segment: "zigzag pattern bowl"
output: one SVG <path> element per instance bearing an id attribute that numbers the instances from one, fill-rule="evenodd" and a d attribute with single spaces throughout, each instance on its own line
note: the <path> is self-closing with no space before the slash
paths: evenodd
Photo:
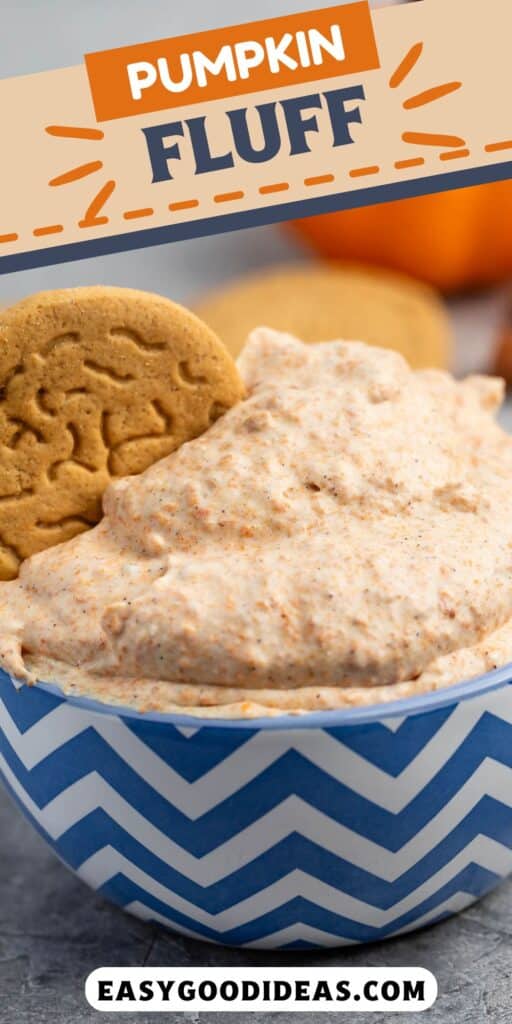
<path id="1" fill-rule="evenodd" d="M 322 947 L 373 941 L 437 921 L 467 906 L 512 871 L 512 667 L 428 697 L 362 710 L 243 722 L 198 721 L 174 716 L 145 715 L 84 700 L 64 698 L 54 686 L 20 687 L 0 671 L 0 771 L 9 790 L 30 820 L 65 863 L 98 892 L 135 915 L 198 938 L 236 946 L 289 949 Z"/>

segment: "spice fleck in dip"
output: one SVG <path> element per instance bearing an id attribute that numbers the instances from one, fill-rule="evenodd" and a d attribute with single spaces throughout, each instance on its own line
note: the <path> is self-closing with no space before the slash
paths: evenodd
<path id="1" fill-rule="evenodd" d="M 492 419 L 502 397 L 501 381 L 476 376 L 459 383 L 441 371 L 411 371 L 398 353 L 340 341 L 311 346 L 262 328 L 252 335 L 238 362 L 250 394 L 203 435 L 140 475 L 117 482 L 104 495 L 105 519 L 94 530 L 27 560 L 17 581 L 0 585 L 0 664 L 16 678 L 57 682 L 65 691 L 143 710 L 174 711 L 222 717 L 243 717 L 368 704 L 438 689 L 512 660 L 512 441 Z"/>

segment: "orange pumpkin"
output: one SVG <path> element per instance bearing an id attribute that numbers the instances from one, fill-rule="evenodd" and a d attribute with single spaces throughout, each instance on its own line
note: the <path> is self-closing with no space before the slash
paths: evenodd
<path id="1" fill-rule="evenodd" d="M 473 286 L 481 286 L 500 281 L 512 274 L 512 181 L 495 183 L 308 218 L 292 222 L 292 229 L 324 256 L 331 258 L 347 258 L 393 268 L 410 274 L 447 292 Z"/>

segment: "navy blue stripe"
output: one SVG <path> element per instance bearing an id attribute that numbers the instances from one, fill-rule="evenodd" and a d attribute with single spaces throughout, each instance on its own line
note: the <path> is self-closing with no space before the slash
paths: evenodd
<path id="1" fill-rule="evenodd" d="M 270 224 L 395 200 L 498 181 L 512 179 L 512 160 L 502 163 L 437 174 L 417 179 L 376 186 L 314 198 L 205 218 L 178 224 L 171 224 L 156 228 L 143 229 L 126 234 L 55 246 L 39 250 L 0 257 L 0 275 L 28 269 L 175 242 Z"/>
<path id="2" fill-rule="evenodd" d="M 303 940 L 296 940 L 279 947 L 275 947 L 285 952 L 301 951 L 306 950 L 321 950 L 325 948 L 314 943 Z"/>
<path id="3" fill-rule="evenodd" d="M 393 882 L 389 882 L 344 859 L 342 846 L 337 855 L 294 832 L 244 866 L 209 886 L 203 887 L 167 864 L 135 839 L 101 810 L 94 811 L 66 833 L 53 845 L 60 856 L 76 870 L 97 851 L 110 846 L 141 870 L 164 886 L 205 911 L 214 914 L 233 906 L 281 879 L 293 870 L 301 870 L 346 894 L 360 899 L 363 892 L 367 904 L 386 910 L 410 894 L 449 863 L 479 835 L 485 836 L 512 850 L 512 810 L 486 795 L 441 842 Z"/>
<path id="4" fill-rule="evenodd" d="M 279 907 L 244 925 L 222 932 L 200 923 L 151 895 L 121 874 L 117 875 L 98 891 L 113 902 L 125 907 L 136 900 L 168 919 L 170 927 L 174 924 L 196 932 L 206 938 L 228 945 L 239 945 L 263 938 L 283 929 L 299 923 L 320 929 L 338 937 L 356 942 L 375 941 L 383 938 L 400 928 L 412 923 L 429 911 L 441 905 L 452 896 L 461 892 L 467 893 L 477 898 L 495 886 L 497 879 L 492 873 L 475 865 L 462 870 L 457 876 L 412 911 L 399 917 L 380 928 L 362 924 L 319 906 L 302 897 L 296 897 Z"/>
<path id="5" fill-rule="evenodd" d="M 215 731 L 200 729 L 188 740 L 170 723 L 149 722 L 142 720 L 123 719 L 125 725 L 171 767 L 189 782 L 194 782 L 249 740 L 257 731 L 227 729 L 220 726 Z M 341 726 L 325 730 L 329 735 L 393 777 L 397 777 L 418 754 L 455 710 L 458 704 L 407 718 L 395 733 L 378 722 L 348 728 Z M 0 696 L 20 732 L 24 732 L 65 700 L 36 687 L 23 686 L 18 690 L 0 672 Z M 369 742 L 369 728 L 371 728 L 371 742 Z"/>
<path id="6" fill-rule="evenodd" d="M 416 757 L 455 711 L 459 705 L 455 704 L 422 714 L 407 717 L 395 732 L 379 722 L 372 723 L 371 741 L 369 741 L 368 724 L 356 725 L 349 729 L 344 726 L 329 728 L 324 731 L 341 742 L 370 763 L 380 768 L 395 779 Z M 382 717 L 385 717 L 385 705 L 382 705 Z"/>
<path id="7" fill-rule="evenodd" d="M 296 869 L 302 870 L 349 895 L 360 898 L 362 892 L 367 903 L 385 911 L 407 896 L 448 863 L 478 835 L 483 835 L 512 848 L 512 811 L 489 797 L 484 798 L 453 831 L 432 851 L 393 883 L 387 882 L 332 854 L 297 834 L 293 834 L 247 865 L 206 889 L 166 865 L 135 840 L 100 810 L 93 812 L 57 841 L 53 841 L 21 803 L 4 777 L 6 788 L 32 825 L 63 861 L 76 870 L 92 854 L 109 845 L 163 885 L 207 912 L 215 914 L 256 893 Z M 471 878 L 478 880 L 484 870 L 476 863 L 469 866 Z M 488 873 L 490 887 L 496 882 L 495 876 Z"/>
<path id="8" fill-rule="evenodd" d="M 16 688 L 8 677 L 0 669 L 0 697 L 20 732 L 24 733 L 64 702 L 64 698 L 59 698 L 47 693 L 36 686 L 30 687 L 26 685 Z"/>
<path id="9" fill-rule="evenodd" d="M 332 819 L 390 851 L 396 852 L 436 815 L 459 790 L 488 756 L 512 768 L 511 727 L 502 720 L 486 712 L 451 758 L 402 811 L 394 814 L 356 793 L 293 750 L 284 753 L 276 762 L 230 796 L 193 822 L 140 777 L 91 727 L 61 746 L 30 771 L 26 769 L 0 729 L 0 750 L 23 787 L 38 807 L 43 807 L 56 796 L 84 776 L 96 772 L 135 809 L 170 838 L 195 856 L 204 856 L 259 819 L 291 795 L 297 796 Z"/>
<path id="10" fill-rule="evenodd" d="M 199 730 L 194 737 L 187 738 L 180 733 L 178 729 L 168 723 L 145 722 L 142 716 L 140 720 L 124 720 L 125 725 L 149 748 L 170 767 L 179 773 L 182 778 L 191 783 L 196 781 L 249 741 L 253 735 L 249 730 L 231 730 L 219 725 L 218 730 Z"/>

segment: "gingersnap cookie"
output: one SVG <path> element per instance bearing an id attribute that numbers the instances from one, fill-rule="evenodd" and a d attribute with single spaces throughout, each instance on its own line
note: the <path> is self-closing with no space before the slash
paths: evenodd
<path id="1" fill-rule="evenodd" d="M 321 263 L 277 266 L 266 271 L 246 276 L 206 296 L 195 304 L 195 311 L 222 339 L 234 357 L 238 355 L 249 333 L 254 327 L 262 325 L 293 334 L 308 343 L 339 339 L 363 341 L 373 345 L 395 349 L 403 354 L 413 368 L 430 367 L 447 368 L 451 359 L 452 335 L 446 308 L 432 289 L 397 273 L 350 264 Z"/>
<path id="2" fill-rule="evenodd" d="M 0 313 L 0 580 L 16 577 L 22 559 L 88 529 L 102 517 L 102 495 L 112 478 L 138 473 L 201 433 L 243 396 L 243 385 L 230 355 L 209 328 L 187 310 L 160 296 L 121 288 L 90 287 L 37 294 Z"/>

